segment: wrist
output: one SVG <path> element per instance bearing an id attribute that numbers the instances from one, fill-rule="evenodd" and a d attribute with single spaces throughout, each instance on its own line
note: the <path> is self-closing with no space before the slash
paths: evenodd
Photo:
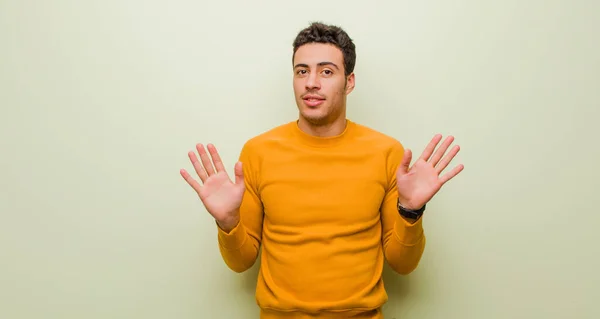
<path id="1" fill-rule="evenodd" d="M 231 232 L 239 223 L 240 221 L 239 212 L 225 218 L 216 220 L 217 225 L 224 231 L 228 233 Z"/>
<path id="2" fill-rule="evenodd" d="M 426 207 L 426 204 L 422 205 L 422 206 L 417 208 L 413 208 L 413 206 L 407 206 L 403 205 L 400 199 L 398 199 L 397 206 L 398 211 L 400 215 L 410 220 L 416 220 L 420 218 L 424 212 Z"/>
<path id="3" fill-rule="evenodd" d="M 416 211 L 420 209 L 424 206 L 426 205 L 422 204 L 415 203 L 409 199 L 403 197 L 399 195 L 398 198 L 397 203 L 399 207 L 401 207 L 406 210 L 412 211 Z"/>

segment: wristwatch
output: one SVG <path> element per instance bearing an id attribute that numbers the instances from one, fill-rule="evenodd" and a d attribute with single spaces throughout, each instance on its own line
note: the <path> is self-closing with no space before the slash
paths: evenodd
<path id="1" fill-rule="evenodd" d="M 407 218 L 416 219 L 420 218 L 425 210 L 426 206 L 426 204 L 418 210 L 410 210 L 405 208 L 401 205 L 399 200 L 398 199 L 397 206 L 398 212 L 403 216 Z"/>

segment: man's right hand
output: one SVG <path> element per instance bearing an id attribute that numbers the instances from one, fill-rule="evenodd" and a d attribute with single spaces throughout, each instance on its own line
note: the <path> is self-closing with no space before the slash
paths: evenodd
<path id="1" fill-rule="evenodd" d="M 242 162 L 237 162 L 234 168 L 235 178 L 235 182 L 232 182 L 225 169 L 222 161 L 215 146 L 211 144 L 207 144 L 208 154 L 202 144 L 197 144 L 196 148 L 200 157 L 200 162 L 198 159 L 195 152 L 191 151 L 187 154 L 194 168 L 202 183 L 202 185 L 192 177 L 185 169 L 181 169 L 180 173 L 187 182 L 196 192 L 207 210 L 215 219 L 217 223 L 224 231 L 229 232 L 240 222 L 239 210 L 245 189 L 242 166 Z"/>

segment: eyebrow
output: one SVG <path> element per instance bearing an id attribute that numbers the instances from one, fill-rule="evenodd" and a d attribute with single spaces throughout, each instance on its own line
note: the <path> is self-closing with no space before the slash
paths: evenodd
<path id="1" fill-rule="evenodd" d="M 326 61 L 316 64 L 319 66 L 323 66 L 330 65 L 334 67 L 339 70 L 339 68 L 335 63 L 327 61 Z M 303 67 L 309 68 L 307 64 L 299 63 L 294 66 L 294 68 Z"/>

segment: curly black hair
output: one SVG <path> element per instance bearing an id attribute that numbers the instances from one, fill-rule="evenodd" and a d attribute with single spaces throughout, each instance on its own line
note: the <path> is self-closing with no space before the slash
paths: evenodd
<path id="1" fill-rule="evenodd" d="M 350 75 L 354 70 L 356 59 L 355 45 L 349 36 L 341 27 L 333 25 L 328 25 L 321 22 L 313 22 L 307 27 L 299 32 L 293 43 L 293 57 L 300 46 L 311 43 L 321 43 L 332 44 L 339 48 L 342 52 L 344 60 L 344 67 L 346 76 Z"/>

